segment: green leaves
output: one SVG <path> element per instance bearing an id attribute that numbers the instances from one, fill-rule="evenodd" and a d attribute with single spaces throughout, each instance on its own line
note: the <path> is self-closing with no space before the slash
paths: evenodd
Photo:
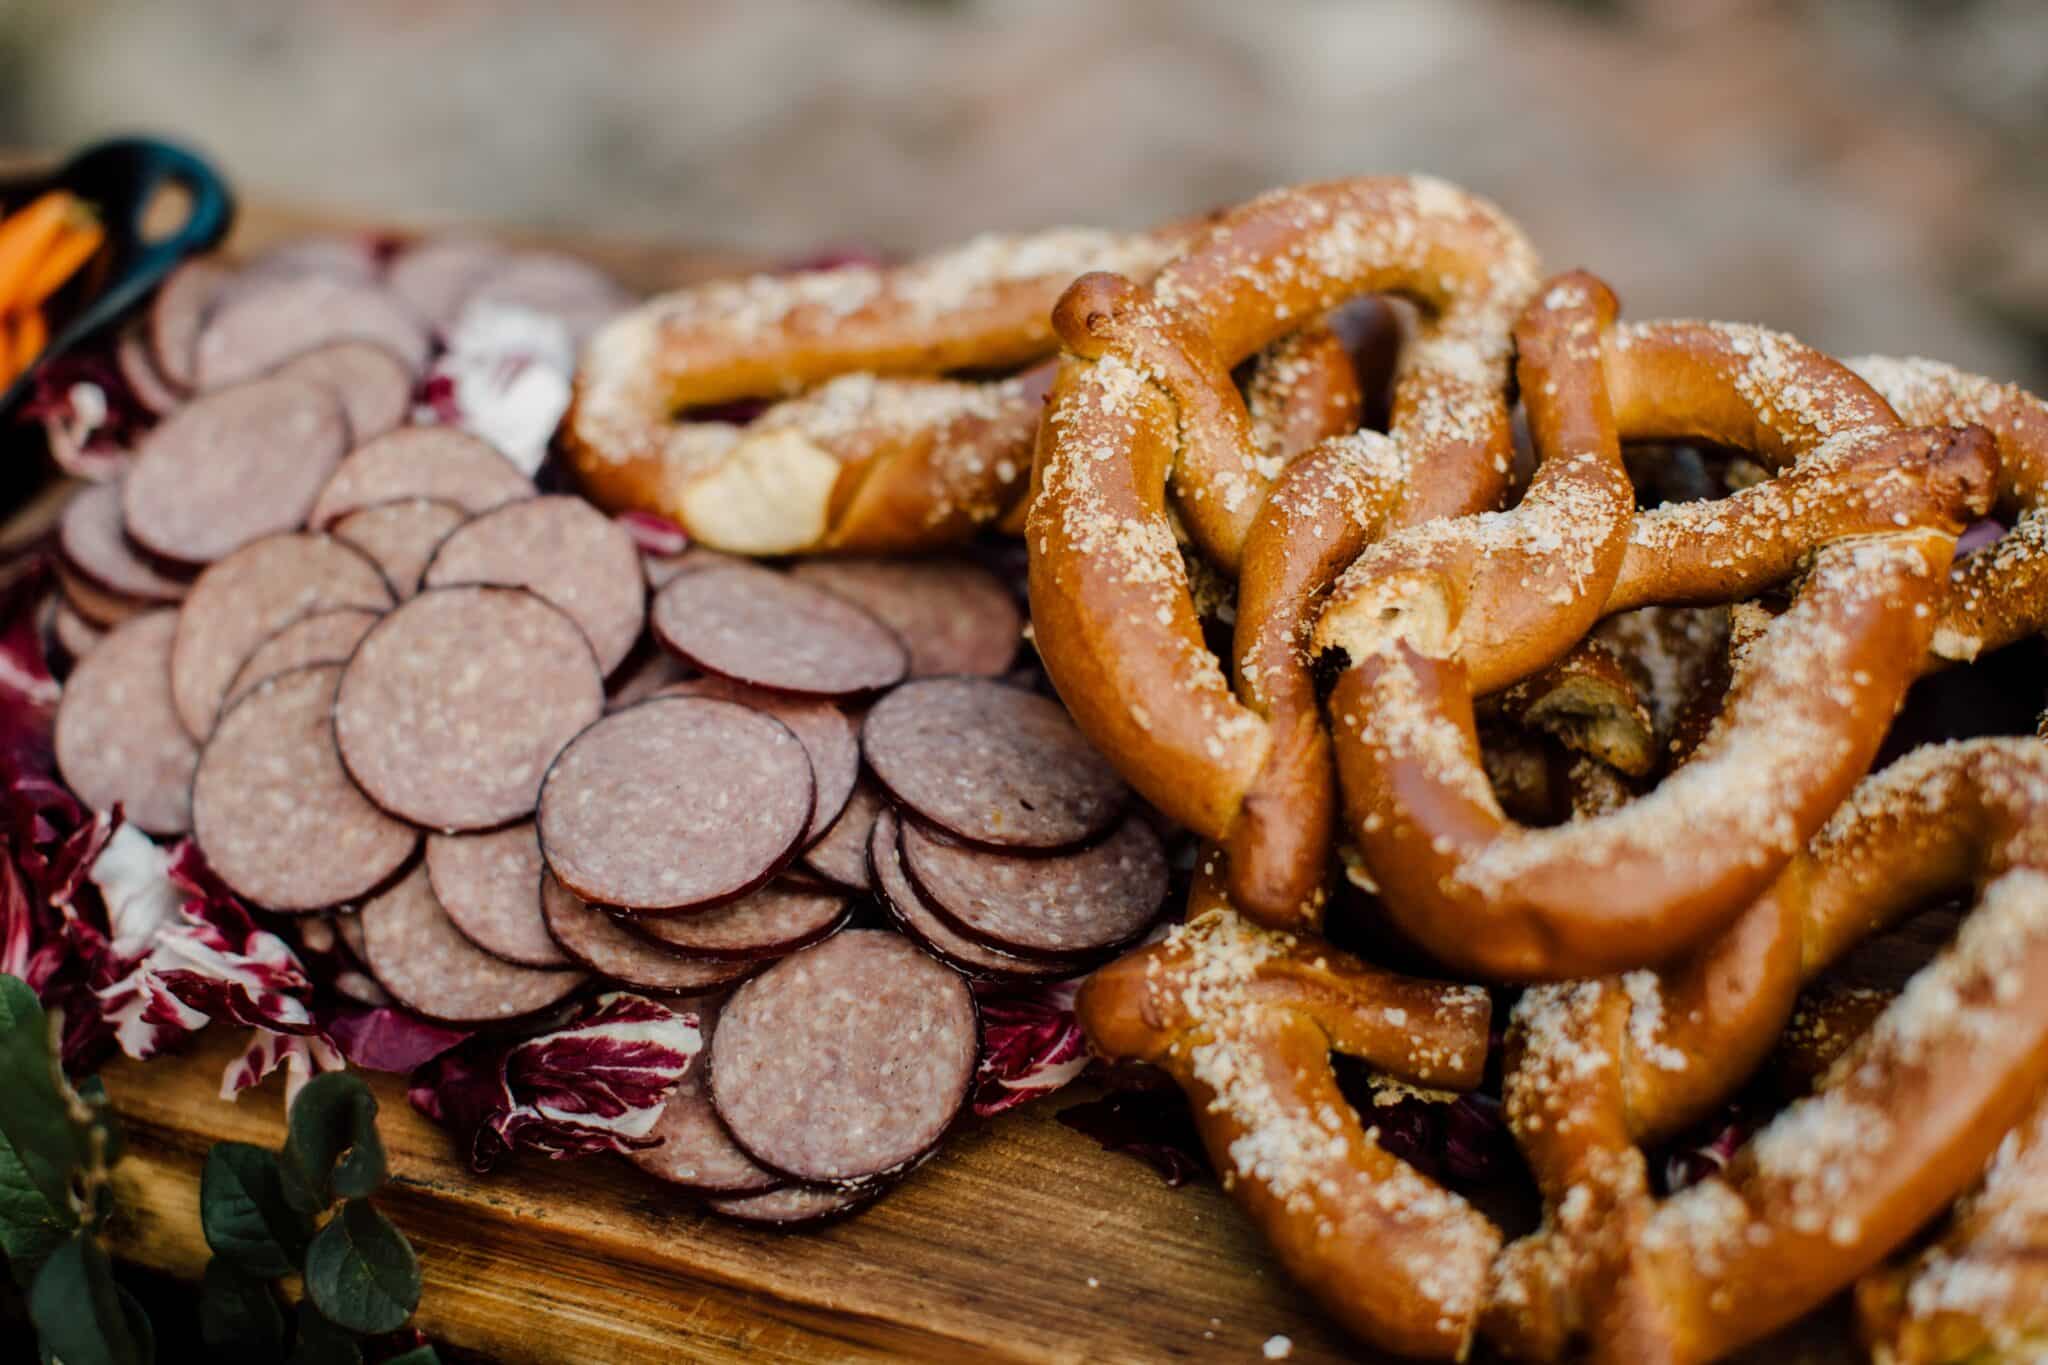
<path id="1" fill-rule="evenodd" d="M 360 1076 L 346 1072 L 327 1072 L 307 1082 L 291 1108 L 285 1162 L 323 1208 L 335 1198 L 362 1198 L 382 1185 L 387 1173 L 386 1159 L 375 1125 L 377 1102 Z"/>
<path id="2" fill-rule="evenodd" d="M 284 1354 L 285 1317 L 267 1282 L 240 1270 L 218 1254 L 206 1266 L 200 1304 L 200 1327 L 202 1339 L 220 1359 L 252 1365 L 270 1365 Z"/>
<path id="3" fill-rule="evenodd" d="M 134 1299 L 115 1284 L 107 1255 L 89 1235 L 82 1232 L 65 1241 L 45 1262 L 30 1292 L 27 1305 L 44 1353 L 69 1365 L 148 1365 L 154 1359 L 154 1343 L 148 1320 Z"/>
<path id="4" fill-rule="evenodd" d="M 297 1345 L 287 1365 L 363 1365 L 362 1351 L 353 1334 L 324 1318 L 309 1298 L 300 1303 L 297 1319 Z"/>
<path id="5" fill-rule="evenodd" d="M 263 1279 L 275 1279 L 297 1270 L 313 1232 L 311 1217 L 290 1196 L 277 1153 L 248 1144 L 222 1141 L 209 1150 L 201 1179 L 200 1206 L 202 1227 L 208 1246 L 241 1273 Z"/>
<path id="6" fill-rule="evenodd" d="M 47 1019 L 31 988 L 15 977 L 0 974 L 0 1094 L 7 1098 L 0 1106 L 0 1247 L 7 1251 L 18 1279 L 26 1280 L 79 1221 L 70 1199 L 71 1172 L 85 1159 L 83 1136 L 74 1125 L 65 1097 L 58 1090 L 49 1044 Z"/>
<path id="7" fill-rule="evenodd" d="M 418 1262 L 408 1242 L 386 1218 L 364 1199 L 349 1199 L 315 1237 L 306 1255 L 305 1284 L 308 1297 L 335 1323 L 361 1333 L 386 1333 L 402 1326 L 417 1306 L 421 1285 Z"/>

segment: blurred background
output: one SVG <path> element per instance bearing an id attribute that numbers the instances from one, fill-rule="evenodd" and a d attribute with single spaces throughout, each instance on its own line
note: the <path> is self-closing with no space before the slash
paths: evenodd
<path id="1" fill-rule="evenodd" d="M 1133 226 L 1236 200 L 1274 183 L 1363 171 L 1427 169 L 1493 196 L 1524 224 L 1552 266 L 1586 264 L 1613 282 L 1633 315 L 1697 314 L 1765 321 L 1835 351 L 1916 351 L 2041 385 L 2048 362 L 2048 5 L 2036 0 L 1030 0 L 594 0 L 557 4 L 444 0 L 12 0 L 0 4 L 0 142 L 56 150 L 116 129 L 182 134 L 216 156 L 248 196 L 420 224 L 462 220 L 793 253 L 846 243 L 915 251 L 982 229 L 1073 222 Z"/>

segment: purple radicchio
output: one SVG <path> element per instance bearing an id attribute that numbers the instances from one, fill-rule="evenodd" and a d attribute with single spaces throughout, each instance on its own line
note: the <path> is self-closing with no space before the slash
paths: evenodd
<path id="1" fill-rule="evenodd" d="M 979 1001 L 982 1024 L 982 1053 L 977 1070 L 973 1109 L 978 1116 L 990 1117 L 1061 1089 L 1080 1075 L 1089 1065 L 1085 1036 L 1075 1015 L 1074 1004 L 1081 981 L 1072 979 L 1029 989 L 982 995 Z"/>
<path id="2" fill-rule="evenodd" d="M 590 1000 L 552 1030 L 527 1038 L 478 1037 L 435 1058 L 414 1075 L 407 1095 L 413 1106 L 450 1130 L 474 1169 L 484 1172 L 513 1151 L 526 1150 L 554 1158 L 643 1148 L 669 1094 L 704 1046 L 697 1016 L 640 995 L 613 992 Z"/>
<path id="3" fill-rule="evenodd" d="M 613 519 L 631 536 L 642 555 L 666 558 L 681 554 L 689 546 L 689 537 L 682 526 L 667 517 L 639 509 L 626 509 L 615 514 Z"/>
<path id="4" fill-rule="evenodd" d="M 546 455 L 548 444 L 569 402 L 576 353 L 569 327 L 560 319 L 531 309 L 488 302 L 472 303 L 449 334 L 445 351 L 433 362 L 422 389 L 426 406 L 437 421 L 461 428 L 488 441 L 528 475 L 537 473 Z"/>
<path id="5" fill-rule="evenodd" d="M 69 475 L 93 481 L 105 481 L 125 472 L 134 443 L 154 420 L 123 376 L 109 346 L 99 345 L 69 351 L 37 369 L 33 392 L 21 410 L 22 417 L 42 421 L 53 460 Z"/>

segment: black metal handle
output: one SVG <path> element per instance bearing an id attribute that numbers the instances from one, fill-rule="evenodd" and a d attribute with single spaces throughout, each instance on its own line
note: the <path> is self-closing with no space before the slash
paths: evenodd
<path id="1" fill-rule="evenodd" d="M 117 138 L 89 146 L 49 175 L 10 188 L 15 194 L 61 187 L 90 202 L 101 215 L 106 235 L 99 287 L 79 302 L 76 312 L 61 320 L 39 359 L 0 396 L 0 418 L 8 414 L 32 387 L 33 376 L 40 366 L 96 335 L 143 300 L 182 259 L 216 245 L 231 227 L 236 205 L 225 180 L 207 161 L 180 145 L 149 138 Z M 157 192 L 168 183 L 183 189 L 190 201 L 187 216 L 175 230 L 155 241 L 143 237 L 144 217 Z"/>

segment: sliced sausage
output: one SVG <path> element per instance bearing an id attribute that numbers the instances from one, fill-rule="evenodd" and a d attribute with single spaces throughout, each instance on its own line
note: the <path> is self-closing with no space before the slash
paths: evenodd
<path id="1" fill-rule="evenodd" d="M 121 485 L 115 481 L 84 486 L 67 502 L 59 524 L 58 549 L 68 567 L 106 592 L 144 602 L 169 603 L 183 599 L 191 581 L 163 573 L 155 564 L 137 554 L 127 538 L 123 519 Z"/>
<path id="2" fill-rule="evenodd" d="M 385 810 L 431 830 L 451 832 L 499 827 L 532 814 L 542 777 L 568 741 L 603 712 L 603 681 L 583 634 L 568 616 L 525 589 L 490 586 L 427 589 L 388 613 L 363 639 L 346 668 L 335 703 L 334 726 L 343 761 L 367 796 Z"/>
<path id="3" fill-rule="evenodd" d="M 792 576 L 850 599 L 890 627 L 904 641 L 910 656 L 910 676 L 970 675 L 1000 676 L 1016 657 L 1024 621 L 1013 596 L 993 574 L 966 559 L 812 559 L 792 566 Z"/>
<path id="4" fill-rule="evenodd" d="M 862 779 L 857 782 L 843 811 L 826 833 L 806 850 L 802 859 L 804 866 L 833 884 L 860 891 L 872 890 L 867 857 L 868 837 L 877 817 L 887 806 L 886 800 L 869 781 Z"/>
<path id="5" fill-rule="evenodd" d="M 62 598 L 77 614 L 97 628 L 108 629 L 153 609 L 157 604 L 135 598 L 109 592 L 82 576 L 60 557 L 51 566 Z"/>
<path id="6" fill-rule="evenodd" d="M 689 679 L 693 675 L 690 669 L 665 651 L 656 648 L 641 650 L 638 658 L 632 658 L 608 680 L 608 710 L 619 710 L 649 699 L 672 685 Z"/>
<path id="7" fill-rule="evenodd" d="M 378 563 L 400 601 L 417 594 L 423 573 L 442 541 L 468 518 L 468 513 L 455 503 L 425 498 L 410 498 L 358 508 L 332 523 L 333 534 L 362 550 Z"/>
<path id="8" fill-rule="evenodd" d="M 546 970 L 516 965 L 483 952 L 458 932 L 433 892 L 424 866 L 416 868 L 394 887 L 367 902 L 360 913 L 365 968 L 399 1004 L 428 1018 L 452 1024 L 486 1024 L 521 1018 L 562 1001 L 586 982 L 582 973 L 571 970 Z"/>
<path id="9" fill-rule="evenodd" d="M 107 632 L 82 616 L 59 594 L 50 598 L 49 629 L 57 646 L 69 659 L 74 667 L 90 653 L 104 637 Z"/>
<path id="10" fill-rule="evenodd" d="M 350 512 L 370 505 L 414 498 L 426 498 L 453 503 L 471 514 L 535 493 L 532 481 L 486 441 L 464 431 L 442 426 L 410 426 L 397 429 L 356 448 L 333 473 L 307 516 L 309 526 L 325 528 Z"/>
<path id="11" fill-rule="evenodd" d="M 946 678 L 922 680 L 901 686 L 870 708 L 862 727 L 863 754 L 871 771 L 897 802 L 961 840 L 988 846 L 1048 850 L 1071 848 L 1103 834 L 1121 817 L 1130 792 L 1111 766 L 1091 747 L 1057 701 L 996 681 Z"/>
<path id="12" fill-rule="evenodd" d="M 217 260 L 202 257 L 186 261 L 167 276 L 157 292 L 148 319 L 150 348 L 158 371 L 175 386 L 188 391 L 196 387 L 197 342 L 202 328 L 224 288 L 233 280 L 235 271 Z"/>
<path id="13" fill-rule="evenodd" d="M 721 962 L 687 957 L 634 934 L 601 908 L 590 905 L 566 889 L 554 875 L 543 872 L 540 883 L 540 899 L 546 927 L 561 951 L 593 972 L 638 989 L 698 992 L 726 985 L 752 972 L 757 964 L 745 962 Z"/>
<path id="14" fill-rule="evenodd" d="M 128 820 L 150 834 L 176 834 L 190 827 L 190 788 L 199 750 L 179 723 L 169 688 L 169 661 L 177 613 L 161 609 L 137 616 L 114 630 L 80 659 L 64 688 L 55 721 L 54 745 L 57 764 L 67 786 L 90 807 L 104 812 L 120 804 Z"/>
<path id="15" fill-rule="evenodd" d="M 412 405 L 414 374 L 403 357 L 377 342 L 351 338 L 302 353 L 286 361 L 274 373 L 315 383 L 330 391 L 343 406 L 355 446 L 395 429 L 406 420 Z"/>
<path id="16" fill-rule="evenodd" d="M 704 1053 L 700 1053 L 671 1093 L 649 1135 L 658 1144 L 628 1152 L 629 1159 L 643 1171 L 694 1192 L 729 1197 L 764 1193 L 782 1186 L 781 1178 L 757 1166 L 734 1144 L 717 1119 L 704 1081 Z M 715 1030 L 719 1003 L 712 1001 L 697 1006 L 699 1025 L 707 1051 Z"/>
<path id="17" fill-rule="evenodd" d="M 238 287 L 218 304 L 199 334 L 194 365 L 196 388 L 208 390 L 237 384 L 268 372 L 296 356 L 346 339 L 377 343 L 397 355 L 414 375 L 423 370 L 430 346 L 426 331 L 398 302 L 380 288 L 325 273 L 283 273 Z"/>
<path id="18" fill-rule="evenodd" d="M 540 878 L 544 867 L 532 822 L 524 822 L 496 832 L 429 836 L 426 846 L 426 865 L 434 894 L 459 932 L 490 954 L 521 965 L 546 968 L 572 965 L 548 933 L 540 901 Z"/>
<path id="19" fill-rule="evenodd" d="M 685 915 L 621 916 L 630 930 L 673 951 L 708 960 L 743 962 L 782 957 L 825 939 L 846 924 L 851 906 L 844 894 L 778 882 L 711 910 Z"/>
<path id="20" fill-rule="evenodd" d="M 703 698 L 658 697 L 609 715 L 575 738 L 556 760 L 541 790 L 537 824 L 546 861 L 567 887 L 585 900 L 632 911 L 690 910 L 730 901 L 766 883 L 790 861 L 808 827 L 815 796 L 811 765 L 801 742 L 783 722 L 733 703 Z"/>
<path id="21" fill-rule="evenodd" d="M 527 588 L 566 612 L 587 635 L 602 670 L 609 675 L 626 657 L 640 633 L 645 618 L 645 594 L 637 552 L 630 533 L 580 498 L 552 495 L 512 502 L 477 515 L 451 534 L 439 545 L 421 580 L 430 588 L 460 583 L 508 584 Z"/>
<path id="22" fill-rule="evenodd" d="M 147 341 L 139 328 L 130 326 L 121 332 L 116 342 L 115 355 L 116 368 L 137 402 L 150 413 L 158 417 L 167 416 L 183 405 L 186 395 L 158 370 Z"/>
<path id="23" fill-rule="evenodd" d="M 281 627 L 251 652 L 231 682 L 221 708 L 225 710 L 263 681 L 284 672 L 314 664 L 343 664 L 382 613 L 364 608 L 338 608 L 306 614 Z"/>
<path id="24" fill-rule="evenodd" d="M 350 436 L 341 405 L 328 390 L 303 380 L 271 377 L 200 396 L 160 423 L 142 439 L 134 466 L 123 483 L 122 512 L 127 534 L 150 555 L 182 565 L 210 564 L 261 536 L 300 527 L 320 490 L 345 456 Z"/>
<path id="25" fill-rule="evenodd" d="M 967 1101 L 978 1058 L 979 1030 L 974 1002 L 963 978 L 931 959 L 899 934 L 875 930 L 850 930 L 785 959 L 733 992 L 708 1052 L 710 1086 L 716 1111 L 737 1144 L 763 1167 L 803 1182 L 855 1186 L 904 1171 L 934 1150 Z"/>
<path id="26" fill-rule="evenodd" d="M 775 717 L 789 727 L 803 745 L 810 760 L 815 780 L 815 806 L 803 841 L 806 847 L 820 839 L 844 810 L 858 778 L 860 758 L 857 732 L 851 719 L 833 703 L 790 698 L 710 676 L 675 682 L 663 690 L 668 695 L 703 696 L 735 702 Z"/>
<path id="27" fill-rule="evenodd" d="M 860 1212 L 873 1203 L 879 1191 L 838 1189 L 790 1185 L 759 1194 L 707 1200 L 705 1208 L 720 1217 L 752 1226 L 785 1230 L 812 1227 Z"/>
<path id="28" fill-rule="evenodd" d="M 643 571 L 651 591 L 657 593 L 678 575 L 707 567 L 745 565 L 752 562 L 741 557 L 700 545 L 694 545 L 672 554 L 658 554 L 642 550 Z"/>
<path id="29" fill-rule="evenodd" d="M 957 843 L 913 821 L 904 822 L 900 838 L 905 869 L 927 903 L 961 933 L 1012 955 L 1055 960 L 1102 955 L 1134 941 L 1157 919 L 1168 890 L 1168 867 L 1158 836 L 1143 818 L 1129 815 L 1108 837 L 1075 853 L 1036 856 L 996 852 Z"/>
<path id="30" fill-rule="evenodd" d="M 714 565 L 675 577 L 658 593 L 650 619 L 656 636 L 667 647 L 701 670 L 754 686 L 809 696 L 852 696 L 888 687 L 904 678 L 909 658 L 900 639 L 874 616 L 841 597 L 756 565 Z"/>
<path id="31" fill-rule="evenodd" d="M 505 249 L 487 240 L 442 236 L 407 245 L 391 262 L 386 279 L 388 288 L 421 320 L 443 335 L 452 330 L 478 286 L 505 263 Z"/>
<path id="32" fill-rule="evenodd" d="M 269 636 L 299 617 L 323 610 L 349 606 L 381 611 L 393 605 L 391 590 L 376 565 L 356 548 L 325 534 L 290 533 L 255 541 L 202 572 L 181 607 L 172 658 L 172 686 L 179 716 L 193 737 L 203 739 L 210 731 L 231 682 L 249 655 Z"/>
<path id="33" fill-rule="evenodd" d="M 901 860 L 899 816 L 885 808 L 872 824 L 867 851 L 874 887 L 885 908 L 903 933 L 938 960 L 967 975 L 982 980 L 1019 982 L 1071 976 L 1073 968 L 1064 963 L 1030 960 L 1006 954 L 959 933 L 930 907 L 910 880 Z"/>
<path id="34" fill-rule="evenodd" d="M 628 298 L 604 272 L 579 259 L 553 252 L 525 251 L 514 254 L 483 279 L 465 302 L 465 307 L 486 306 L 520 308 L 556 318 L 566 326 L 573 341 L 578 342 L 626 306 Z"/>
<path id="35" fill-rule="evenodd" d="M 368 893 L 389 881 L 412 857 L 419 841 L 415 831 L 373 807 L 350 781 L 337 756 L 329 718 L 340 666 L 318 665 L 268 679 L 224 715 L 201 752 L 192 787 L 193 832 L 211 868 L 239 896 L 270 910 L 299 913 L 327 910 Z"/>

